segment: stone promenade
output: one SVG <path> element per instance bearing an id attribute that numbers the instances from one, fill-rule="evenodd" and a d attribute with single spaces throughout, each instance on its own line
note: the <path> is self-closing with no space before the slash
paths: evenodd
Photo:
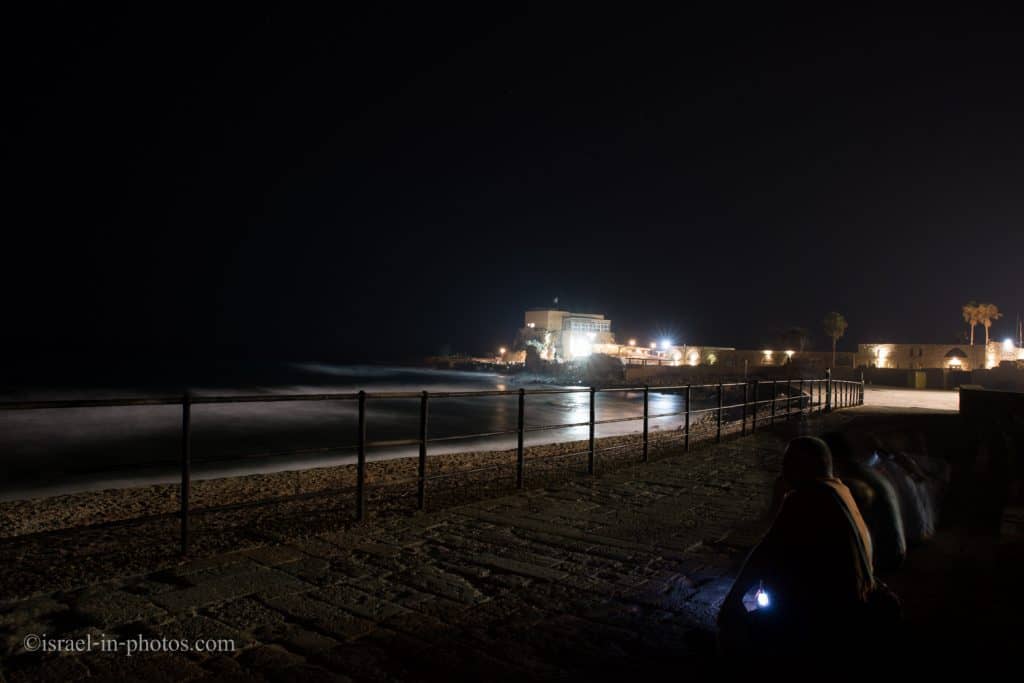
<path id="1" fill-rule="evenodd" d="M 714 655 L 713 619 L 737 563 L 758 537 L 786 439 L 800 427 L 796 421 L 775 433 L 769 431 L 592 477 L 580 476 L 555 486 L 422 514 L 392 515 L 361 526 L 303 537 L 298 533 L 263 534 L 261 544 L 146 571 L 147 557 L 131 552 L 132 539 L 119 530 L 107 542 L 129 549 L 134 575 L 46 585 L 37 583 L 43 571 L 35 567 L 35 594 L 0 603 L 3 681 L 192 680 L 477 680 L 574 677 L 604 678 L 672 670 L 689 660 Z M 126 640 L 185 642 L 224 640 L 218 652 L 125 653 Z M 51 640 L 92 638 L 93 651 L 58 654 L 26 653 L 25 637 L 34 634 Z M 54 564 L 74 562 L 74 556 L 49 548 Z M 120 652 L 100 652 L 102 639 L 119 641 Z M 45 554 L 22 551 L 26 563 Z"/>

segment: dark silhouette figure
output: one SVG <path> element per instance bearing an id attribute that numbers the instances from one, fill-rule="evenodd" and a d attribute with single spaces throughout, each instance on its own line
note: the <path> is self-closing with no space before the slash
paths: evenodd
<path id="1" fill-rule="evenodd" d="M 849 489 L 833 475 L 831 452 L 825 442 L 815 437 L 800 437 L 791 442 L 784 457 L 783 478 L 789 490 L 769 531 L 747 559 L 719 614 L 720 644 L 725 653 L 788 655 L 809 654 L 827 643 L 834 650 L 837 643 L 852 642 L 844 637 L 878 620 L 871 537 Z M 750 592 L 760 589 L 766 596 L 760 606 L 749 600 Z M 890 603 L 890 615 L 899 608 Z"/>

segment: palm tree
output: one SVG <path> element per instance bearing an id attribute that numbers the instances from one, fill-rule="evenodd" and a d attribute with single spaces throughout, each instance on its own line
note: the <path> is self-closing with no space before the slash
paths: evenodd
<path id="1" fill-rule="evenodd" d="M 975 327 L 980 321 L 980 306 L 975 301 L 971 300 L 966 304 L 962 306 L 962 313 L 964 321 L 970 325 L 970 345 L 974 346 L 974 335 Z"/>
<path id="2" fill-rule="evenodd" d="M 1002 317 L 1002 314 L 996 305 L 989 303 L 978 305 L 978 320 L 983 326 L 985 330 L 985 334 L 986 348 L 990 339 L 990 329 L 992 322 Z"/>
<path id="3" fill-rule="evenodd" d="M 824 330 L 827 336 L 832 337 L 832 367 L 834 368 L 836 364 L 836 346 L 838 339 L 843 336 L 848 326 L 848 323 L 842 314 L 833 311 L 828 313 L 823 320 Z"/>

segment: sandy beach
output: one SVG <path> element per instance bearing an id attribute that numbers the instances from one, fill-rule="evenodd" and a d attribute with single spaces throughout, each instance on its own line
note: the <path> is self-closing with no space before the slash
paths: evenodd
<path id="1" fill-rule="evenodd" d="M 109 489 L 11 501 L 0 502 L 0 538 L 156 516 L 176 515 L 179 510 L 179 487 L 176 483 Z M 194 515 L 219 506 L 243 506 L 262 501 L 270 503 L 295 497 L 333 495 L 355 499 L 356 465 L 343 465 L 192 481 L 191 508 Z M 462 498 L 486 485 L 502 491 L 514 487 L 516 450 L 464 452 L 431 455 L 427 460 L 428 500 Z M 410 508 L 416 501 L 418 458 L 407 457 L 367 462 L 366 482 L 371 514 L 394 508 Z M 528 447 L 524 453 L 526 487 L 538 486 L 577 473 L 586 468 L 588 441 L 579 440 Z M 642 439 L 639 433 L 601 438 L 595 441 L 598 470 L 605 471 L 638 461 Z M 665 450 L 682 446 L 684 433 L 681 429 L 651 430 L 648 447 L 652 457 Z M 707 414 L 693 426 L 692 442 L 714 437 L 713 415 Z M 723 434 L 739 430 L 739 424 L 724 425 Z"/>

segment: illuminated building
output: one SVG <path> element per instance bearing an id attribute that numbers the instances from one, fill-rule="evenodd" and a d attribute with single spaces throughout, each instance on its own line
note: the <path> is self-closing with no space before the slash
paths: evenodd
<path id="1" fill-rule="evenodd" d="M 524 325 L 543 359 L 557 361 L 567 361 L 586 357 L 597 351 L 606 352 L 603 347 L 614 344 L 614 337 L 611 331 L 611 321 L 600 314 L 571 312 L 557 309 L 532 309 L 525 313 Z"/>
<path id="2" fill-rule="evenodd" d="M 973 346 L 966 344 L 909 344 L 887 343 L 859 344 L 855 362 L 858 366 L 897 369 L 944 369 L 968 371 L 995 368 L 1003 361 L 1016 361 L 1022 358 L 1022 350 L 1014 344 L 1013 340 L 1005 340 L 1001 342 L 991 341 L 987 344 L 977 344 Z"/>

